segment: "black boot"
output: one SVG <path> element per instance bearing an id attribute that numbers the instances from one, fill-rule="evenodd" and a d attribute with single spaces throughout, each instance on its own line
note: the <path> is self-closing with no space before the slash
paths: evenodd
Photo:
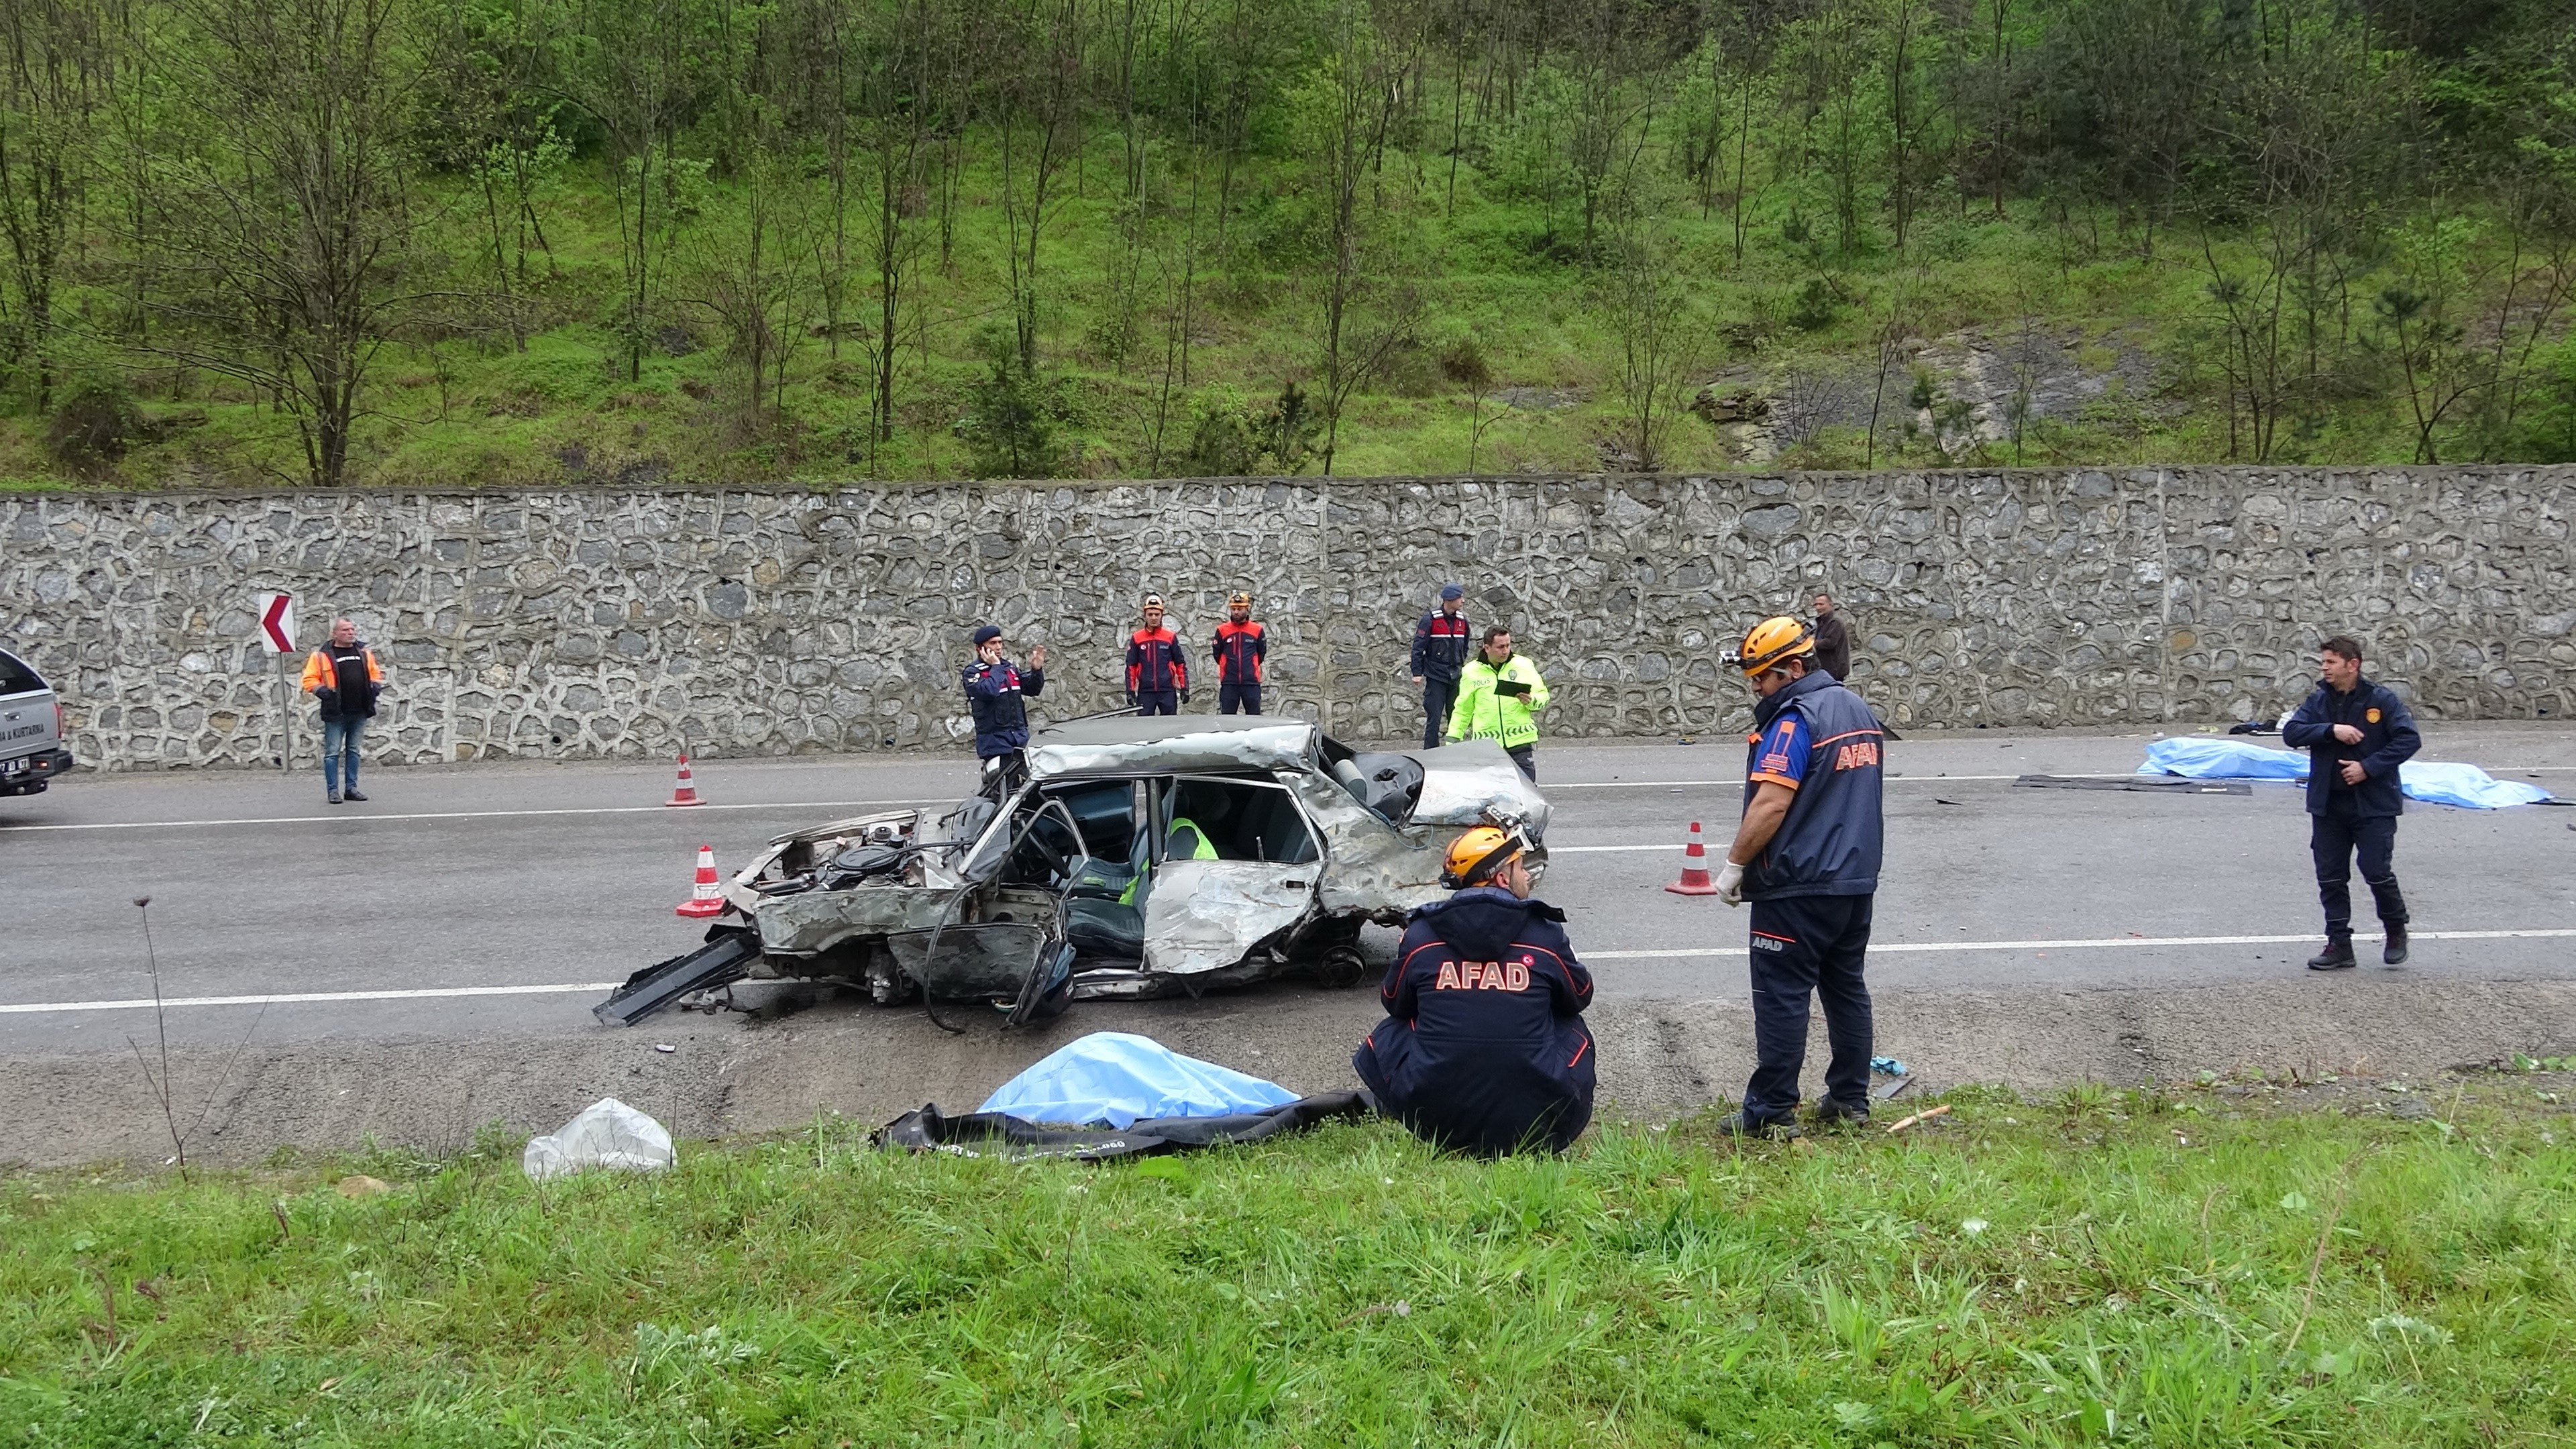
<path id="1" fill-rule="evenodd" d="M 2349 969 L 2356 965 L 2356 959 L 2348 936 L 2334 936 L 2327 939 L 2325 949 L 2305 963 L 2310 970 L 2325 971 Z"/>
<path id="2" fill-rule="evenodd" d="M 2403 921 L 2385 923 L 2385 942 L 2383 950 L 2383 963 L 2393 966 L 2407 962 L 2409 952 L 2407 924 Z"/>

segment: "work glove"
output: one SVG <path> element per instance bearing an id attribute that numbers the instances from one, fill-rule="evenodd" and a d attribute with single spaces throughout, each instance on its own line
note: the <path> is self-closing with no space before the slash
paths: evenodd
<path id="1" fill-rule="evenodd" d="M 1186 705 L 1190 702 L 1191 696 L 1191 690 L 1184 688 L 1179 691 L 1179 700 L 1181 704 Z"/>
<path id="2" fill-rule="evenodd" d="M 1714 881 L 1718 898 L 1731 906 L 1741 905 L 1743 901 L 1742 889 L 1745 872 L 1745 867 L 1730 860 L 1725 863 L 1716 875 Z"/>
<path id="3" fill-rule="evenodd" d="M 1126 695 L 1126 703 L 1128 707 L 1132 709 L 1138 707 L 1139 701 L 1137 694 L 1130 690 Z"/>

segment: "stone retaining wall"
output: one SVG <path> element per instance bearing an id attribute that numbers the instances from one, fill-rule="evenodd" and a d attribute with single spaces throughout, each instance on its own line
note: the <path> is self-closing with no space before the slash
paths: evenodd
<path id="1" fill-rule="evenodd" d="M 1044 713 L 1058 719 L 1114 705 L 1136 600 L 1162 591 L 1199 665 L 1228 591 L 1248 586 L 1273 632 L 1271 710 L 1320 718 L 1348 738 L 1402 738 L 1420 727 L 1405 664 L 1411 624 L 1444 578 L 1467 584 L 1471 618 L 1511 622 L 1556 689 L 1544 726 L 1555 735 L 1647 735 L 1740 728 L 1747 696 L 1715 666 L 1714 651 L 1760 615 L 1795 609 L 1820 585 L 1842 596 L 1856 627 L 1854 682 L 1895 722 L 1943 725 L 2186 724 L 2277 713 L 2304 687 L 2317 639 L 2350 630 L 2372 645 L 2371 669 L 2437 718 L 2560 717 L 2576 710 L 2576 548 L 2569 535 L 2574 468 L 2170 469 L 1480 479 L 1266 480 L 477 491 L 51 493 L 0 495 L 0 636 L 62 689 L 79 759 L 112 769 L 276 763 L 282 667 L 255 644 L 254 594 L 295 592 L 303 646 L 346 613 L 378 647 L 391 679 L 369 754 L 394 763 L 501 755 L 653 757 L 922 748 L 967 737 L 956 675 L 979 621 L 1051 649 Z M 315 733 L 299 701 L 298 753 L 310 759 Z"/>

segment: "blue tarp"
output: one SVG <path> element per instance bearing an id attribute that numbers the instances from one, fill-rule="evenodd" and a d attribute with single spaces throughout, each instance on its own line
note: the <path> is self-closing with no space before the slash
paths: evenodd
<path id="1" fill-rule="evenodd" d="M 1262 1111 L 1298 1100 L 1295 1094 L 1271 1082 L 1173 1052 L 1147 1037 L 1123 1033 L 1092 1033 L 1062 1047 L 999 1088 L 978 1110 L 1041 1123 L 1102 1124 L 1124 1130 L 1140 1119 L 1206 1117 Z"/>
<path id="2" fill-rule="evenodd" d="M 2307 752 L 2266 747 L 2228 738 L 2187 736 L 2150 742 L 2142 772 L 2203 778 L 2305 781 L 2310 770 Z M 2469 808 L 2491 809 L 2536 803 L 2552 796 L 2538 785 L 2494 779 L 2476 766 L 2449 762 L 2408 761 L 2400 766 L 2400 786 L 2405 795 L 2414 799 Z"/>

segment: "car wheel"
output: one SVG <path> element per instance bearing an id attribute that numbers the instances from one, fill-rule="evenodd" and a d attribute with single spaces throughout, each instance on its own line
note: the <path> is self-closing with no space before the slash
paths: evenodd
<path id="1" fill-rule="evenodd" d="M 1316 975 L 1319 983 L 1328 988 L 1341 989 L 1360 984 L 1368 975 L 1366 964 L 1357 948 L 1351 945 L 1337 945 L 1327 950 L 1317 962 Z"/>

